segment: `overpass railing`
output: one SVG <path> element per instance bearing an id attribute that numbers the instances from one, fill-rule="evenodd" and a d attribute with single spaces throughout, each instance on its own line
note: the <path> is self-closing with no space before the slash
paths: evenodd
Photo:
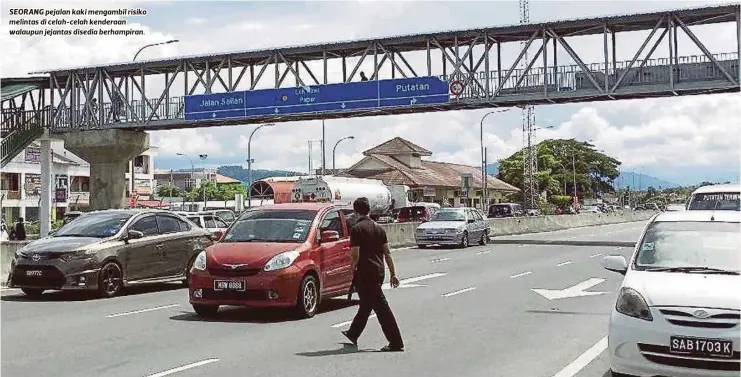
<path id="1" fill-rule="evenodd" d="M 53 109 L 49 106 L 42 109 L 22 111 L 17 109 L 3 109 L 1 115 L 0 132 L 2 139 L 0 149 L 2 155 L 1 164 L 3 167 L 8 163 L 32 142 L 43 134 L 45 128 L 50 122 Z"/>
<path id="2" fill-rule="evenodd" d="M 465 90 L 457 97 L 457 101 L 471 101 L 492 100 L 509 96 L 520 96 L 545 92 L 578 96 L 580 92 L 597 90 L 591 81 L 588 73 L 575 64 L 556 67 L 540 68 L 533 67 L 526 75 L 523 69 L 515 69 L 505 81 L 506 72 L 493 70 L 487 75 L 484 70 L 471 74 L 441 75 L 437 76 L 448 81 L 459 80 L 465 84 Z M 677 57 L 674 61 L 673 71 L 669 73 L 670 58 L 660 58 L 636 60 L 630 68 L 630 61 L 624 61 L 605 67 L 605 63 L 594 63 L 585 65 L 599 86 L 604 86 L 606 71 L 608 86 L 613 87 L 626 70 L 628 71 L 617 87 L 617 91 L 628 91 L 636 87 L 652 85 L 667 85 L 667 90 L 672 77 L 675 84 L 728 80 L 719 68 L 705 55 Z M 104 103 L 105 128 L 117 128 L 124 124 L 134 123 L 136 119 L 146 119 L 154 113 L 153 121 L 184 119 L 184 102 L 182 96 L 171 96 L 168 102 L 164 101 L 157 106 L 158 98 L 150 99 L 146 102 L 135 100 L 130 102 L 131 109 L 121 106 L 114 108 L 111 103 Z M 713 54 L 714 59 L 735 79 L 739 79 L 738 52 Z M 70 128 L 71 109 L 67 108 L 59 110 L 53 128 L 59 132 Z M 76 107 L 78 124 L 84 125 L 90 123 L 92 128 L 92 120 L 87 122 L 85 118 L 85 103 Z M 93 113 L 97 115 L 97 108 Z"/>

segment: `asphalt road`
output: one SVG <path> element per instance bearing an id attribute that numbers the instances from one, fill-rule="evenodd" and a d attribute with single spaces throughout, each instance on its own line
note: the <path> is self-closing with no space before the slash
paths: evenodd
<path id="1" fill-rule="evenodd" d="M 498 239 L 505 240 L 547 240 L 570 241 L 637 241 L 647 222 L 632 222 L 630 223 L 622 223 L 591 227 L 574 228 L 560 231 L 504 236 L 495 237 Z"/>
<path id="2" fill-rule="evenodd" d="M 59 293 L 47 294 L 41 301 L 28 301 L 16 290 L 2 290 L 1 375 L 6 376 L 63 377 L 96 376 L 103 377 L 226 376 L 374 376 L 569 377 L 604 376 L 607 370 L 602 353 L 594 351 L 595 361 L 586 363 L 579 357 L 606 336 L 607 318 L 623 276 L 601 269 L 601 256 L 616 253 L 630 255 L 630 248 L 539 245 L 490 245 L 465 249 L 397 250 L 394 255 L 402 287 L 386 291 L 408 348 L 402 353 L 375 353 L 386 343 L 376 320 L 371 319 L 357 349 L 348 345 L 339 331 L 348 327 L 358 303 L 335 298 L 323 304 L 321 313 L 308 320 L 292 320 L 282 311 L 222 308 L 219 318 L 208 321 L 197 319 L 188 303 L 186 290 L 176 285 L 134 290 L 121 297 L 104 300 Z M 536 235 L 553 239 L 572 237 L 603 237 L 608 240 L 631 241 L 637 238 L 643 223 L 577 229 Z M 552 292 L 536 293 L 533 289 L 561 290 L 589 280 L 597 285 L 586 290 L 605 293 L 557 299 Z"/>

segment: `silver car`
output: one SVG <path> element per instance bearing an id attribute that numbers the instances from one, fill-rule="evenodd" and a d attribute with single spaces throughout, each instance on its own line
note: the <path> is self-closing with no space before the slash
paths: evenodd
<path id="1" fill-rule="evenodd" d="M 468 247 L 471 240 L 482 245 L 488 243 L 489 223 L 476 209 L 464 207 L 459 208 L 443 208 L 438 211 L 427 221 L 418 226 L 415 232 L 415 241 L 419 248 L 423 248 L 429 245 L 456 245 L 463 248 Z"/>

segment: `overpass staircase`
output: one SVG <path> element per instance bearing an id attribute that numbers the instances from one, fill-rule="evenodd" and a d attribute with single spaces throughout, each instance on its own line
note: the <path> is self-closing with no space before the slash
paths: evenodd
<path id="1" fill-rule="evenodd" d="M 35 140 L 43 135 L 45 127 L 50 124 L 52 108 L 48 107 L 42 109 L 34 110 L 2 109 L 2 122 L 0 125 L 0 133 L 2 136 L 1 144 L 2 158 L 0 166 L 4 167 Z"/>

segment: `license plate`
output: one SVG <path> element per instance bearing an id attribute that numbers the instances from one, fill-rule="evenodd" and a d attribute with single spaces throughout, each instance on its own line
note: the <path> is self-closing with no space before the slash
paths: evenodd
<path id="1" fill-rule="evenodd" d="M 42 276 L 42 271 L 40 270 L 27 270 L 26 272 L 26 276 Z"/>
<path id="2" fill-rule="evenodd" d="M 216 280 L 214 283 L 214 290 L 223 291 L 223 290 L 234 291 L 245 291 L 245 281 L 233 280 Z"/>
<path id="3" fill-rule="evenodd" d="M 441 236 L 429 236 L 428 238 L 431 240 L 440 240 L 444 238 Z"/>
<path id="4" fill-rule="evenodd" d="M 678 336 L 670 336 L 670 352 L 679 354 L 683 354 L 697 356 L 716 356 L 727 357 L 729 358 L 733 356 L 732 340 L 699 338 Z"/>

